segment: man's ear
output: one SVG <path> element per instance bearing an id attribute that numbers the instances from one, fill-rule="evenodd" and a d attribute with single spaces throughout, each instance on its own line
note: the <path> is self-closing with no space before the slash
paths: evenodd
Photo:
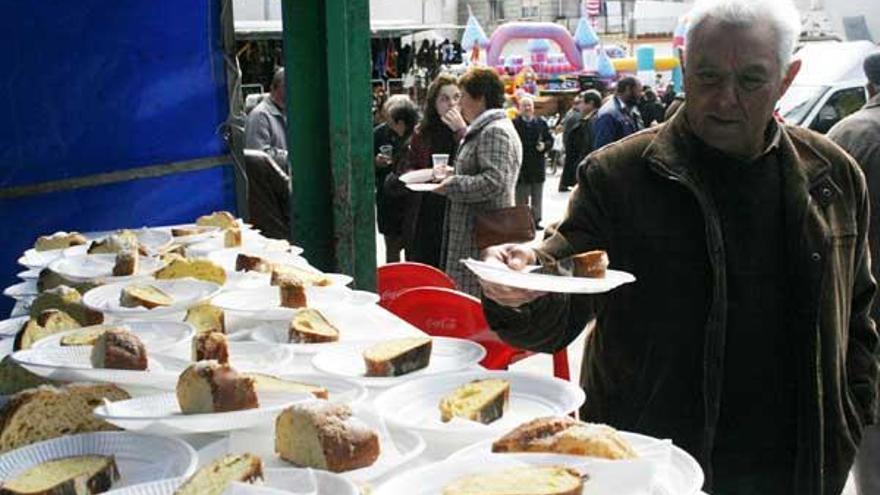
<path id="1" fill-rule="evenodd" d="M 799 72 L 802 62 L 798 58 L 790 63 L 783 78 L 782 84 L 780 90 L 779 99 L 783 96 L 791 85 Z"/>

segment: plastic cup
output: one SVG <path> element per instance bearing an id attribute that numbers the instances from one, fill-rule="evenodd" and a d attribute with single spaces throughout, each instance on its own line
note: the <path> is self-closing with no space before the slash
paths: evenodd
<path id="1" fill-rule="evenodd" d="M 448 173 L 448 168 L 449 154 L 432 154 L 433 170 L 433 178 L 438 181 L 442 180 L 447 177 Z"/>

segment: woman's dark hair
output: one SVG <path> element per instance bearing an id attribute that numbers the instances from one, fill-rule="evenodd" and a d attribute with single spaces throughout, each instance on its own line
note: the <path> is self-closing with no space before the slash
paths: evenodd
<path id="1" fill-rule="evenodd" d="M 407 97 L 389 106 L 388 111 L 388 115 L 392 122 L 404 122 L 407 130 L 406 134 L 411 134 L 419 120 L 419 113 L 415 104 Z"/>
<path id="2" fill-rule="evenodd" d="M 483 97 L 487 109 L 501 108 L 505 101 L 503 84 L 500 78 L 493 69 L 481 67 L 475 67 L 468 70 L 459 80 L 459 84 L 462 89 L 468 93 L 470 97 L 475 98 Z"/>
<path id="3" fill-rule="evenodd" d="M 457 85 L 457 80 L 453 75 L 442 73 L 436 77 L 428 87 L 425 108 L 423 113 L 424 117 L 421 124 L 421 130 L 427 131 L 431 131 L 445 126 L 436 110 L 436 102 L 440 91 L 444 86 L 451 85 Z"/>

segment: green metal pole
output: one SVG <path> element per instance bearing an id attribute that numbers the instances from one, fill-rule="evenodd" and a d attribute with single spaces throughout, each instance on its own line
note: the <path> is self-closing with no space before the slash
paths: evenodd
<path id="1" fill-rule="evenodd" d="M 369 0 L 329 0 L 311 1 L 283 0 L 283 34 L 287 82 L 289 158 L 293 189 L 291 212 L 294 240 L 302 245 L 309 260 L 322 270 L 346 272 L 354 276 L 358 288 L 371 289 L 375 287 L 375 252 L 374 187 L 370 112 L 371 96 L 370 89 Z"/>

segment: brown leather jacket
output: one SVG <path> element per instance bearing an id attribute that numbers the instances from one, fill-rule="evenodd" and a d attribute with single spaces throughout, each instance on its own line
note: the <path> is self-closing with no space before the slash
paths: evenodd
<path id="1" fill-rule="evenodd" d="M 599 248 L 608 250 L 612 267 L 634 273 L 639 280 L 601 297 L 550 294 L 518 309 L 502 307 L 484 298 L 486 315 L 493 329 L 510 344 L 551 353 L 568 345 L 594 316 L 598 321 L 586 344 L 581 383 L 588 397 L 581 413 L 585 420 L 607 422 L 619 428 L 673 439 L 697 458 L 710 477 L 711 455 L 719 412 L 723 374 L 737 369 L 725 369 L 724 350 L 727 311 L 724 249 L 719 217 L 693 169 L 700 161 L 684 112 L 678 112 L 670 123 L 638 133 L 593 153 L 579 170 L 578 183 L 557 233 L 542 244 L 539 254 L 548 270 L 572 254 Z M 867 247 L 868 203 L 865 178 L 852 159 L 824 137 L 802 128 L 781 127 L 780 152 L 791 308 L 789 312 L 797 370 L 798 428 L 795 493 L 807 495 L 838 495 L 842 489 L 864 426 L 875 421 L 878 337 L 869 313 L 875 289 Z"/>

